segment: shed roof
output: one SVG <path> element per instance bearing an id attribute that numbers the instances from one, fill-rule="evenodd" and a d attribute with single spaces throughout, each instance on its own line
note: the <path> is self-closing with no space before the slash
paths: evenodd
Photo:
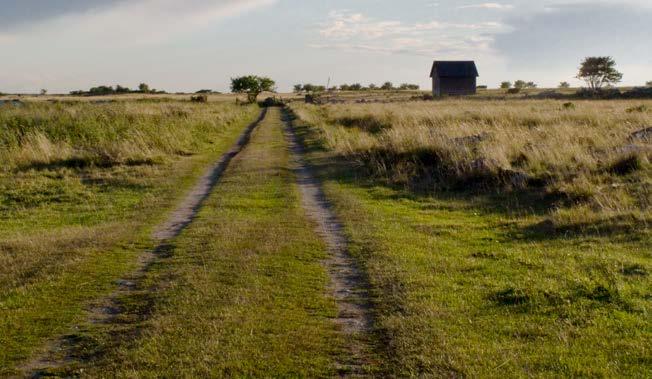
<path id="1" fill-rule="evenodd" d="M 474 61 L 434 61 L 430 77 L 436 77 L 434 76 L 445 77 L 479 77 L 478 71 Z"/>

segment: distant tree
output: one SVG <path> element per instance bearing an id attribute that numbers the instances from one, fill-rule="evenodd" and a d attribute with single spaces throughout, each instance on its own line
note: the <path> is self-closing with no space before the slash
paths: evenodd
<path id="1" fill-rule="evenodd" d="M 299 84 L 295 84 L 297 85 L 294 85 L 294 92 L 297 93 L 301 93 L 303 90 L 303 85 Z"/>
<path id="2" fill-rule="evenodd" d="M 303 85 L 303 90 L 306 92 L 313 92 L 315 86 L 309 83 Z"/>
<path id="3" fill-rule="evenodd" d="M 253 75 L 231 78 L 231 91 L 234 93 L 246 93 L 249 103 L 255 103 L 259 94 L 265 91 L 275 91 L 275 83 L 272 79 L 265 77 L 261 77 Z"/>
<path id="4" fill-rule="evenodd" d="M 514 82 L 514 88 L 521 89 L 522 89 L 526 88 L 527 84 L 525 81 L 521 80 L 518 80 Z"/>
<path id="5" fill-rule="evenodd" d="M 420 85 L 416 84 L 409 84 L 408 87 L 409 90 L 418 90 L 420 89 Z"/>
<path id="6" fill-rule="evenodd" d="M 368 88 L 371 90 L 375 90 L 379 87 L 376 84 L 372 83 L 370 84 L 369 84 Z"/>
<path id="7" fill-rule="evenodd" d="M 202 89 L 197 91 L 196 90 L 195 94 L 209 94 L 213 93 L 213 90 L 209 89 Z"/>
<path id="8" fill-rule="evenodd" d="M 508 81 L 505 81 L 501 83 L 500 88 L 503 89 L 508 89 L 512 87 L 512 83 Z"/>
<path id="9" fill-rule="evenodd" d="M 565 81 L 564 81 L 559 84 L 559 88 L 564 89 L 570 88 L 571 84 Z"/>
<path id="10" fill-rule="evenodd" d="M 47 89 L 41 89 L 40 92 L 41 95 L 43 96 L 47 95 L 48 91 Z"/>
<path id="11" fill-rule="evenodd" d="M 91 96 L 101 96 L 115 94 L 115 89 L 111 86 L 102 85 L 102 86 L 95 87 L 91 88 L 88 92 Z"/>
<path id="12" fill-rule="evenodd" d="M 577 77 L 579 79 L 584 80 L 592 91 L 598 91 L 605 86 L 616 84 L 622 80 L 623 74 L 615 69 L 616 63 L 612 57 L 587 57 L 581 64 Z"/>
<path id="13" fill-rule="evenodd" d="M 350 90 L 355 91 L 360 91 L 362 89 L 362 85 L 360 83 L 357 83 L 350 85 Z"/>
<path id="14" fill-rule="evenodd" d="M 314 85 L 313 92 L 322 92 L 326 91 L 326 87 L 321 85 L 316 85 L 315 87 Z"/>
<path id="15" fill-rule="evenodd" d="M 342 84 L 341 86 L 340 84 L 340 90 L 345 91 L 349 91 L 350 89 L 350 85 L 346 84 Z"/>
<path id="16" fill-rule="evenodd" d="M 390 90 L 394 89 L 393 83 L 389 82 L 385 82 L 381 87 L 382 90 Z"/>
<path id="17" fill-rule="evenodd" d="M 646 86 L 648 87 L 652 87 L 652 81 L 648 81 L 647 83 L 646 81 Z"/>
<path id="18" fill-rule="evenodd" d="M 115 89 L 115 93 L 118 94 L 122 94 L 129 93 L 131 92 L 129 88 L 125 87 L 120 86 L 122 85 L 117 85 Z"/>
<path id="19" fill-rule="evenodd" d="M 526 83 L 525 88 L 537 88 L 538 86 L 537 84 L 531 81 Z"/>
<path id="20" fill-rule="evenodd" d="M 148 84 L 144 83 L 140 83 L 138 88 L 141 93 L 148 93 L 150 92 L 150 88 Z"/>

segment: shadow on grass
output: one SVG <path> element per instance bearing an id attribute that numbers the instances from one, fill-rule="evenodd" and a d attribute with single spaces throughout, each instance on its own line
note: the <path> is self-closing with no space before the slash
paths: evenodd
<path id="1" fill-rule="evenodd" d="M 72 157 L 74 158 L 63 159 L 50 162 L 35 162 L 28 164 L 18 166 L 17 171 L 25 171 L 34 170 L 38 171 L 55 170 L 64 168 L 75 169 L 98 168 L 112 168 L 118 166 L 144 166 L 148 165 L 152 166 L 161 163 L 156 159 L 151 158 L 135 159 L 128 159 L 124 161 L 118 161 L 107 158 L 95 157 Z"/>
<path id="2" fill-rule="evenodd" d="M 167 259 L 171 258 L 176 247 L 169 243 L 162 243 L 152 251 L 152 261 L 146 263 L 144 268 L 133 276 L 116 282 L 117 286 L 116 290 L 106 303 L 94 306 L 89 309 L 90 321 L 76 328 L 75 332 L 62 336 L 55 354 L 46 358 L 41 364 L 36 364 L 37 368 L 30 373 L 32 378 L 55 377 L 77 377 L 83 375 L 83 368 L 96 363 L 100 363 L 109 353 L 125 346 L 133 346 L 146 330 L 146 323 L 153 315 L 156 304 L 164 293 L 164 285 L 150 284 L 148 277 L 164 265 Z M 168 283 L 169 280 L 156 280 L 155 283 Z"/>
<path id="3" fill-rule="evenodd" d="M 433 199 L 454 204 L 455 209 L 467 209 L 486 214 L 497 214 L 505 216 L 528 215 L 547 217 L 551 211 L 583 203 L 588 199 L 574 197 L 565 193 L 546 191 L 546 180 L 533 178 L 520 188 L 504 186 L 509 179 L 499 175 L 483 174 L 473 175 L 462 178 L 455 177 L 456 173 L 443 169 L 437 178 L 427 172 L 424 179 L 407 184 L 397 184 L 375 174 L 371 170 L 366 168 L 366 162 L 353 160 L 349 157 L 318 154 L 328 152 L 325 142 L 316 129 L 295 121 L 294 126 L 298 137 L 308 153 L 323 158 L 313 158 L 311 162 L 322 180 L 347 184 L 366 189 L 385 188 L 391 191 L 371 191 L 372 198 L 379 200 L 411 200 L 416 201 Z M 530 226 L 508 228 L 505 232 L 507 238 L 516 240 L 537 241 L 581 237 L 609 237 L 631 242 L 646 238 L 648 227 L 640 228 L 640 221 L 635 222 L 628 216 L 618 215 L 590 223 L 580 223 L 556 226 L 550 219 Z M 417 158 L 424 166 L 436 167 L 445 165 L 437 156 L 425 151 L 410 153 L 412 157 L 403 157 L 409 159 Z M 444 182 L 440 189 L 435 189 L 435 184 Z M 294 120 L 292 114 L 286 116 Z M 384 152 L 378 151 L 381 156 Z"/>

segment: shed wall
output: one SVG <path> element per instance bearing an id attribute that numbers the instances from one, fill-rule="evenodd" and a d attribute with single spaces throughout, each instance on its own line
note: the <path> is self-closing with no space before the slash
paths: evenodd
<path id="1" fill-rule="evenodd" d="M 476 94 L 477 90 L 477 78 L 473 77 L 442 77 L 442 78 L 435 76 L 433 79 L 433 96 L 450 95 L 469 95 Z"/>

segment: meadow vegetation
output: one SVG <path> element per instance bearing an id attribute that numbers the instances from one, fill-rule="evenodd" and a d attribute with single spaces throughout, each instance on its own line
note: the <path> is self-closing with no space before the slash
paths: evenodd
<path id="1" fill-rule="evenodd" d="M 397 104 L 335 104 L 320 106 L 292 104 L 296 125 L 324 184 L 326 193 L 345 226 L 352 251 L 371 284 L 376 337 L 386 354 L 385 373 L 396 376 L 484 377 L 619 376 L 643 377 L 651 375 L 652 324 L 649 315 L 651 305 L 652 239 L 649 224 L 652 219 L 652 186 L 649 101 L 504 101 L 451 99 L 434 102 L 408 102 Z"/>
<path id="2" fill-rule="evenodd" d="M 349 239 L 349 249 L 369 285 L 373 330 L 365 373 L 393 377 L 523 377 L 649 377 L 652 373 L 652 324 L 650 320 L 652 277 L 652 101 L 644 100 L 613 101 L 502 99 L 504 91 L 468 98 L 410 102 L 424 93 L 406 90 L 327 93 L 324 106 L 292 102 L 288 110 L 311 163 Z M 347 342 L 334 322 L 338 308 L 329 291 L 325 246 L 301 206 L 280 109 L 272 108 L 254 133 L 249 145 L 233 160 L 192 224 L 166 248 L 129 291 L 119 294 L 120 311 L 112 322 L 100 323 L 90 317 L 139 266 L 143 253 L 159 245 L 150 236 L 209 165 L 229 149 L 243 130 L 260 113 L 259 107 L 235 105 L 232 97 L 209 96 L 206 102 L 163 98 L 77 101 L 73 98 L 0 104 L 0 376 L 19 375 L 21 366 L 46 353 L 64 363 L 42 373 L 57 375 L 139 377 L 162 376 L 281 376 L 328 377 L 348 374 Z M 71 349 L 58 350 L 50 344 L 64 336 Z"/>
<path id="3" fill-rule="evenodd" d="M 319 126 L 326 146 L 345 159 L 353 161 L 376 177 L 388 183 L 401 185 L 421 191 L 472 189 L 479 191 L 502 190 L 534 194 L 556 205 L 549 215 L 555 227 L 595 226 L 599 223 L 629 225 L 634 229 L 647 226 L 651 222 L 652 194 L 649 187 L 652 182 L 652 129 L 651 102 L 591 102 L 561 103 L 557 101 L 468 101 L 461 100 L 432 103 L 415 102 L 402 104 L 334 105 L 323 107 L 293 106 L 298 117 Z"/>
<path id="4" fill-rule="evenodd" d="M 25 102 L 21 106 L 0 106 L 0 277 L 0 375 L 13 374 L 16 365 L 32 357 L 45 347 L 45 342 L 68 332 L 73 324 L 85 318 L 85 311 L 92 300 L 108 295 L 117 287 L 116 281 L 134 269 L 142 252 L 153 247 L 151 231 L 174 206 L 186 189 L 203 173 L 205 168 L 229 148 L 243 130 L 260 112 L 257 108 L 214 103 L 200 105 L 177 101 L 140 101 L 96 104 L 88 102 Z"/>
<path id="5" fill-rule="evenodd" d="M 140 331 L 138 339 L 126 339 L 116 346 L 111 338 L 124 326 L 118 323 L 98 334 L 98 326 L 91 325 L 89 333 L 98 336 L 85 351 L 104 351 L 86 362 L 86 376 L 149 377 L 329 377 L 337 375 L 336 361 L 346 362 L 345 342 L 331 321 L 337 312 L 334 300 L 325 291 L 329 279 L 320 261 L 326 257 L 325 246 L 303 212 L 278 110 L 270 110 L 266 118 L 254 132 L 249 145 L 234 159 L 193 224 L 176 239 L 169 254 L 152 267 L 142 285 L 151 300 L 149 317 L 139 324 L 128 325 Z M 142 299 L 135 297 L 126 303 L 142 304 Z"/>

